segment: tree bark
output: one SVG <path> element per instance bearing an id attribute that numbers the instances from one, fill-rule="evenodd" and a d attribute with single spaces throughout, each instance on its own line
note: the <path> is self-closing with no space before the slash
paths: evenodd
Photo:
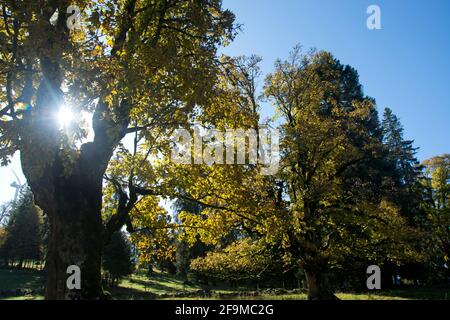
<path id="1" fill-rule="evenodd" d="M 35 197 L 36 204 L 42 208 L 48 217 L 50 230 L 46 260 L 47 274 L 48 273 L 46 299 L 97 299 L 102 297 L 101 276 L 100 272 L 103 231 L 103 226 L 101 218 L 102 192 L 102 176 L 104 171 L 94 159 L 88 158 L 82 153 L 79 157 L 73 158 L 70 167 L 70 173 L 66 172 L 68 167 L 63 158 L 58 156 L 47 163 L 48 167 L 44 170 L 47 174 L 37 176 L 30 168 L 31 164 L 25 153 L 21 163 Z M 81 271 L 81 290 L 69 290 L 66 283 L 69 276 L 67 269 L 71 264 L 79 267 Z"/>
<path id="2" fill-rule="evenodd" d="M 48 273 L 46 299 L 98 299 L 102 297 L 101 274 L 102 227 L 101 214 L 101 191 L 90 190 L 87 195 L 83 190 L 74 191 L 70 186 L 65 186 L 59 193 L 55 212 L 49 213 L 50 223 L 50 233 L 48 253 L 47 257 Z M 79 267 L 81 271 L 81 290 L 69 290 L 66 283 L 68 276 L 67 269 L 71 264 Z M 79 195 L 71 194 L 74 192 Z"/>
<path id="3" fill-rule="evenodd" d="M 306 281 L 307 283 L 307 288 L 308 300 L 336 300 L 338 299 L 334 294 L 330 288 L 327 279 L 326 275 L 322 273 L 315 270 L 305 270 Z"/>
<path id="4" fill-rule="evenodd" d="M 42 23 L 42 41 L 37 49 L 38 53 L 41 77 L 37 90 L 34 106 L 24 111 L 23 116 L 19 123 L 20 139 L 20 155 L 23 172 L 33 193 L 35 202 L 48 216 L 50 230 L 46 266 L 48 277 L 46 299 L 97 299 L 102 297 L 101 274 L 101 253 L 105 232 L 101 217 L 103 176 L 115 148 L 125 134 L 129 123 L 129 101 L 123 98 L 119 105 L 109 109 L 100 96 L 93 118 L 94 141 L 83 144 L 79 150 L 69 142 L 56 121 L 56 116 L 64 101 L 64 94 L 61 89 L 65 73 L 61 68 L 63 53 L 69 47 L 69 31 L 66 27 L 66 12 L 61 8 L 66 8 L 67 1 L 51 1 L 43 6 L 38 17 Z M 77 265 L 81 270 L 81 290 L 69 290 L 66 283 L 69 276 L 66 268 L 71 265 Z M 53 26 L 49 21 L 55 10 L 59 9 L 57 25 Z M 120 120 L 114 121 L 110 109 L 115 109 Z"/>
<path id="5" fill-rule="evenodd" d="M 79 151 L 61 149 L 59 143 L 60 132 L 53 126 L 46 127 L 41 119 L 42 115 L 38 114 L 25 125 L 24 143 L 21 153 L 22 168 L 35 199 L 35 203 L 40 206 L 48 217 L 50 230 L 49 237 L 49 245 L 46 261 L 48 278 L 46 295 L 46 299 L 99 299 L 103 297 L 101 281 L 101 254 L 105 232 L 101 217 L 103 176 L 116 145 L 124 135 L 123 124 L 117 127 L 113 123 L 95 119 L 95 136 L 94 141 L 83 144 Z M 69 276 L 67 269 L 71 264 L 79 267 L 81 271 L 81 290 L 69 290 L 66 283 Z M 106 135 L 106 130 L 119 130 L 118 134 Z"/>

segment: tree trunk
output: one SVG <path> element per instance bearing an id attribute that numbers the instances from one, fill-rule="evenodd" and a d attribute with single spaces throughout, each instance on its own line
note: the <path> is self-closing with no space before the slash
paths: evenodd
<path id="1" fill-rule="evenodd" d="M 101 281 L 101 254 L 104 236 L 104 229 L 101 218 L 103 173 L 106 169 L 107 160 L 99 163 L 97 153 L 88 151 L 99 151 L 99 148 L 86 144 L 81 150 L 80 155 L 69 158 L 71 164 L 67 165 L 67 159 L 56 154 L 50 166 L 44 168 L 44 174 L 37 176 L 31 170 L 33 162 L 25 155 L 22 160 L 22 167 L 35 197 L 35 203 L 40 206 L 48 217 L 50 230 L 48 244 L 48 251 L 46 257 L 47 278 L 46 299 L 99 299 L 103 297 L 103 293 Z M 79 266 L 81 273 L 81 288 L 70 290 L 67 286 L 67 280 L 72 274 L 67 274 L 67 268 L 72 265 Z"/>
<path id="2" fill-rule="evenodd" d="M 64 94 L 61 89 L 64 77 L 64 73 L 60 66 L 64 50 L 69 38 L 69 30 L 65 28 L 66 20 L 65 12 L 60 12 L 56 28 L 47 21 L 57 8 L 46 6 L 45 28 L 42 32 L 42 47 L 39 52 L 41 79 L 36 94 L 35 106 L 24 112 L 20 127 L 20 154 L 23 172 L 32 191 L 37 205 L 43 210 L 48 217 L 50 230 L 46 266 L 48 277 L 46 299 L 97 299 L 102 297 L 101 274 L 101 252 L 105 233 L 101 218 L 103 176 L 115 148 L 125 135 L 129 122 L 128 116 L 120 117 L 120 121 L 114 121 L 107 106 L 101 98 L 93 114 L 94 141 L 83 144 L 79 149 L 72 145 L 66 133 L 60 129 L 55 117 L 64 103 Z M 77 265 L 81 271 L 81 290 L 68 290 L 66 283 L 71 274 L 66 274 L 69 265 Z M 128 101 L 123 99 L 118 108 L 127 116 L 130 107 Z M 121 223 L 115 223 L 114 228 L 121 228 Z"/>
<path id="3" fill-rule="evenodd" d="M 93 207 L 82 197 L 74 197 L 69 194 L 73 191 L 68 188 L 63 192 L 65 195 L 61 200 L 57 207 L 57 211 L 49 215 L 50 219 L 50 232 L 49 245 L 47 259 L 48 273 L 46 299 L 98 299 L 102 297 L 101 274 L 102 226 L 100 211 L 100 207 Z M 81 286 L 80 290 L 69 290 L 66 283 L 70 274 L 67 274 L 67 268 L 71 265 L 75 265 L 79 267 L 81 271 Z M 101 193 L 97 196 L 101 198 Z"/>
<path id="4" fill-rule="evenodd" d="M 308 270 L 310 271 L 305 270 L 305 273 L 307 285 L 308 300 L 334 300 L 338 299 L 334 294 L 330 288 L 328 283 L 327 278 L 324 274 L 315 270 Z"/>
<path id="5" fill-rule="evenodd" d="M 62 101 L 58 98 L 60 90 L 57 85 L 43 81 L 38 90 L 35 110 L 24 116 L 21 152 L 22 169 L 34 196 L 35 202 L 48 216 L 50 230 L 46 263 L 48 277 L 46 299 L 98 299 L 102 297 L 101 274 L 101 251 L 106 232 L 101 219 L 103 177 L 110 159 L 116 146 L 125 134 L 128 122 L 118 124 L 104 118 L 107 110 L 104 104 L 97 108 L 93 118 L 94 141 L 83 144 L 79 150 L 61 147 L 64 135 L 52 120 Z M 78 266 L 81 271 L 81 290 L 69 291 L 66 284 L 68 277 L 67 268 L 72 265 Z M 123 225 L 116 223 L 110 231 L 115 231 Z"/>

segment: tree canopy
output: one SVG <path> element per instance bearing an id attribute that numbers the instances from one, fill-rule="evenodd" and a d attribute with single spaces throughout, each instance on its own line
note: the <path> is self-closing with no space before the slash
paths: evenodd
<path id="1" fill-rule="evenodd" d="M 353 270 L 375 264 L 392 268 L 410 263 L 418 263 L 448 275 L 449 241 L 450 160 L 447 153 L 419 164 L 412 140 L 406 140 L 399 118 L 389 108 L 379 117 L 375 99 L 365 95 L 356 70 L 325 51 L 294 49 L 286 60 L 277 60 L 271 73 L 263 77 L 258 56 L 229 57 L 219 54 L 219 48 L 231 42 L 239 29 L 233 13 L 223 8 L 221 0 L 82 0 L 22 1 L 0 0 L 0 163 L 6 166 L 17 151 L 30 189 L 11 210 L 6 227 L 0 229 L 2 255 L 16 259 L 38 259 L 41 255 L 39 237 L 40 209 L 48 222 L 47 283 L 46 299 L 99 299 L 104 297 L 101 276 L 102 266 L 115 280 L 132 272 L 130 245 L 136 250 L 138 264 L 149 266 L 155 261 L 184 269 L 179 274 L 186 278 L 189 270 L 223 279 L 259 279 L 269 272 L 305 274 L 309 299 L 335 299 L 331 282 L 342 270 Z M 191 164 L 179 163 L 170 158 L 178 144 L 172 138 L 179 128 L 195 136 L 207 131 L 218 134 L 199 139 L 220 146 L 226 145 L 228 129 L 237 132 L 230 157 L 224 149 L 189 145 Z M 67 266 L 78 265 L 83 274 L 81 289 L 72 294 L 66 285 Z M 68 11 L 69 3 L 81 9 L 83 20 L 80 26 L 68 23 L 73 17 Z M 272 105 L 277 116 L 273 119 L 263 120 L 260 113 L 264 102 Z M 245 163 L 238 163 L 240 149 L 254 144 L 256 148 L 244 155 Z M 269 155 L 274 167 L 252 160 Z M 166 209 L 169 201 L 176 201 L 176 218 Z M 72 121 L 60 121 L 61 114 L 72 114 Z M 264 137 L 264 133 L 277 131 L 279 136 Z M 204 159 L 225 159 L 212 164 Z M 2 221 L 9 210 L 0 211 Z M 266 141 L 273 149 L 265 150 Z M 129 239 L 122 230 L 125 225 Z"/>

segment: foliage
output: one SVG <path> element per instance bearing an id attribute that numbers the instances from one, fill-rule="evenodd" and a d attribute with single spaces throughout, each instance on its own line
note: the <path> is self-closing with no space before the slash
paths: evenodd
<path id="1" fill-rule="evenodd" d="M 259 176 L 256 166 L 237 166 L 230 168 L 220 166 L 173 169 L 168 176 L 175 176 L 179 185 L 194 199 L 201 199 L 201 203 L 205 208 L 200 216 L 182 212 L 179 217 L 185 225 L 193 227 L 186 229 L 188 241 L 193 243 L 198 235 L 206 244 L 219 245 L 232 233 L 239 237 L 256 236 L 268 246 L 283 248 L 284 254 L 283 260 L 286 267 L 294 265 L 305 270 L 308 279 L 316 282 L 308 285 L 321 287 L 325 282 L 324 276 L 332 270 L 346 268 L 346 262 L 355 257 L 369 263 L 400 263 L 418 259 L 414 244 L 418 234 L 399 213 L 398 207 L 389 200 L 390 177 L 384 157 L 386 150 L 382 142 L 382 134 L 373 99 L 364 96 L 355 69 L 342 64 L 326 52 L 313 52 L 303 56 L 296 47 L 289 61 L 277 61 L 274 73 L 266 78 L 265 95 L 273 102 L 284 121 L 282 125 L 281 158 L 280 172 L 274 177 Z M 241 265 L 239 259 L 226 258 L 224 251 L 197 260 L 195 266 L 199 269 L 230 270 Z M 326 288 L 321 292 L 309 292 L 313 297 L 327 297 Z M 230 245 L 230 253 L 235 253 L 231 248 L 240 247 L 241 241 Z M 178 175 L 176 170 L 187 172 Z"/>
<path id="2" fill-rule="evenodd" d="M 3 239 L 0 251 L 2 256 L 5 261 L 14 260 L 19 260 L 20 264 L 25 260 L 41 260 L 43 257 L 43 241 L 42 236 L 43 222 L 42 213 L 34 204 L 32 194 L 28 188 L 20 196 L 16 203 L 13 203 L 10 214 L 10 217 L 6 226 L 2 231 L 3 235 Z"/>
<path id="3" fill-rule="evenodd" d="M 374 99 L 365 96 L 355 69 L 340 62 L 330 52 L 312 51 L 306 54 L 296 47 L 287 61 L 276 61 L 274 71 L 265 78 L 263 91 L 259 93 L 260 57 L 218 57 L 218 48 L 229 43 L 235 36 L 234 14 L 222 8 L 221 0 L 164 0 L 72 1 L 83 10 L 84 24 L 80 30 L 68 30 L 66 0 L 15 2 L 0 0 L 0 163 L 5 166 L 15 152 L 20 151 L 23 170 L 37 203 L 45 213 L 52 230 L 59 230 L 48 237 L 51 297 L 64 298 L 66 289 L 60 286 L 65 267 L 81 259 L 90 276 L 83 278 L 99 282 L 100 250 L 106 243 L 104 266 L 115 280 L 131 272 L 130 245 L 120 231 L 125 224 L 141 265 L 172 265 L 175 257 L 181 274 L 185 277 L 189 259 L 196 257 L 190 265 L 196 271 L 226 279 L 259 277 L 278 261 L 284 271 L 293 268 L 305 271 L 310 298 L 329 298 L 333 295 L 327 284 L 328 273 L 351 268 L 350 264 L 398 265 L 426 260 L 441 270 L 449 261 L 449 156 L 445 155 L 425 161 L 426 172 L 422 178 L 412 141 L 404 139 L 402 125 L 390 109 L 386 109 L 380 124 Z M 168 157 L 174 146 L 170 138 L 175 129 L 184 128 L 194 132 L 193 125 L 205 129 L 250 129 L 258 132 L 261 124 L 271 128 L 272 121 L 261 121 L 259 111 L 264 99 L 273 103 L 281 123 L 280 170 L 273 176 L 262 175 L 260 164 L 175 165 Z M 0 243 L 4 258 L 37 259 L 41 258 L 40 217 L 29 192 L 11 210 L 11 216 L 5 229 L 0 229 Z M 62 128 L 54 119 L 63 105 L 70 106 L 77 120 Z M 161 202 L 175 199 L 197 206 L 181 205 L 175 222 Z M 102 296 L 100 283 L 83 284 L 83 297 L 96 298 Z M 429 235 L 432 245 L 419 238 Z M 191 148 L 196 157 L 204 151 Z M 215 249 L 203 256 L 207 247 Z"/>
<path id="4" fill-rule="evenodd" d="M 159 205 L 159 199 L 156 197 L 144 197 L 135 207 L 131 213 L 131 220 L 133 225 L 134 231 L 131 235 L 131 240 L 138 250 L 140 264 L 144 265 L 155 260 L 165 260 L 172 261 L 175 255 L 172 232 L 170 226 L 171 217 L 166 210 Z"/>
<path id="5" fill-rule="evenodd" d="M 107 273 L 109 280 L 112 285 L 117 284 L 118 280 L 123 277 L 128 276 L 132 274 L 134 270 L 134 258 L 132 254 L 131 245 L 126 236 L 123 232 L 119 231 L 112 235 L 110 243 L 104 247 L 103 252 L 103 257 L 102 261 L 103 267 Z"/>
<path id="6" fill-rule="evenodd" d="M 175 241 L 176 251 L 176 255 L 175 264 L 177 271 L 177 275 L 186 280 L 190 269 L 190 264 L 191 260 L 199 256 L 203 256 L 207 252 L 209 248 L 200 241 L 197 241 L 194 245 L 190 246 L 185 240 L 180 237 L 176 237 Z M 194 201 L 190 201 L 182 199 L 178 199 L 173 202 L 172 208 L 175 212 L 175 219 L 177 223 L 181 226 L 177 231 L 178 235 L 184 232 L 182 223 L 179 220 L 178 214 L 183 211 L 190 212 L 190 213 L 199 215 L 202 211 L 202 207 Z"/>
<path id="7" fill-rule="evenodd" d="M 428 160 L 426 160 L 422 163 L 426 166 L 425 175 L 427 179 L 425 181 L 429 197 L 428 200 L 430 200 L 432 206 L 438 209 L 445 209 L 449 207 L 450 197 L 450 154 L 445 154 L 443 155 L 434 157 Z"/>
<path id="8" fill-rule="evenodd" d="M 425 170 L 425 174 L 422 180 L 425 195 L 427 200 L 426 205 L 427 218 L 425 223 L 423 223 L 422 227 L 426 233 L 426 240 L 424 244 L 428 259 L 430 277 L 435 281 L 447 281 L 450 274 L 448 269 L 450 258 L 450 159 L 450 155 L 444 154 L 424 161 Z"/>
<path id="9" fill-rule="evenodd" d="M 5 89 L 0 91 L 0 163 L 5 166 L 16 151 L 20 151 L 23 172 L 39 206 L 48 216 L 51 229 L 60 231 L 49 236 L 49 267 L 55 275 L 49 278 L 47 298 L 66 298 L 66 288 L 60 285 L 65 267 L 75 263 L 82 264 L 83 271 L 91 276 L 82 278 L 83 284 L 80 294 L 84 297 L 97 298 L 102 295 L 100 283 L 100 254 L 102 245 L 108 242 L 111 235 L 131 220 L 129 215 L 137 200 L 133 186 L 138 180 L 138 163 L 124 173 L 131 176 L 122 195 L 130 195 L 105 222 L 101 220 L 103 178 L 111 158 L 125 136 L 134 133 L 147 150 L 142 151 L 142 159 L 147 159 L 148 148 L 164 146 L 175 126 L 188 124 L 191 114 L 210 104 L 218 80 L 217 71 L 221 66 L 216 50 L 233 39 L 236 29 L 233 13 L 222 8 L 221 0 L 135 0 L 97 1 L 77 0 L 70 3 L 80 8 L 83 19 L 82 29 L 70 29 L 67 23 L 71 16 L 67 11 L 69 2 L 65 0 L 20 2 L 1 0 L 0 35 L 0 87 Z M 73 111 L 75 121 L 62 127 L 55 119 L 64 105 Z"/>
<path id="10" fill-rule="evenodd" d="M 197 258 L 191 261 L 191 268 L 195 271 L 216 278 L 230 280 L 253 279 L 259 279 L 266 273 L 270 271 L 274 268 L 274 262 L 267 248 L 257 242 L 247 238 L 241 241 L 235 242 L 223 249 L 208 252 L 204 258 Z"/>
<path id="11" fill-rule="evenodd" d="M 404 140 L 404 130 L 397 116 L 393 114 L 392 110 L 385 108 L 381 126 L 383 139 L 383 143 L 386 149 L 385 159 L 388 166 L 388 171 L 391 178 L 390 195 L 390 201 L 396 203 L 400 208 L 401 214 L 408 218 L 409 223 L 416 226 L 424 216 L 421 206 L 423 194 L 420 185 L 420 178 L 423 169 L 416 157 L 417 148 L 413 148 L 413 140 Z"/>

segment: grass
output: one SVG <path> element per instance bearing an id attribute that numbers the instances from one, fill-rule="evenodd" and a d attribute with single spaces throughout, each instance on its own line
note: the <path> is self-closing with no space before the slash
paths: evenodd
<path id="1" fill-rule="evenodd" d="M 0 299 L 19 299 L 23 298 L 30 299 L 38 299 L 44 297 L 40 294 L 32 293 L 38 291 L 43 291 L 44 286 L 45 282 L 42 272 L 34 270 L 30 270 L 0 269 Z M 24 296 L 18 293 L 17 290 L 26 291 L 33 294 Z"/>
<path id="2" fill-rule="evenodd" d="M 134 275 L 122 281 L 118 287 L 109 289 L 113 299 L 137 299 L 141 300 L 148 299 L 173 300 L 224 299 L 273 300 L 304 300 L 308 297 L 303 293 L 285 293 L 277 295 L 262 292 L 255 295 L 253 288 L 232 288 L 221 286 L 207 287 L 212 293 L 211 297 L 200 294 L 204 288 L 198 285 L 185 285 L 181 279 L 156 271 L 151 277 L 140 275 Z M 7 300 L 43 300 L 42 292 L 45 282 L 42 272 L 30 270 L 0 270 L 0 299 Z M 420 299 L 450 299 L 450 288 L 410 288 L 388 291 L 381 291 L 361 293 L 337 293 L 338 298 L 345 300 L 397 300 Z M 22 289 L 18 294 L 17 289 Z M 24 291 L 30 293 L 24 295 Z M 253 291 L 252 295 L 249 291 Z"/>
<path id="3" fill-rule="evenodd" d="M 26 296 L 8 297 L 9 298 L 0 299 L 1 300 L 13 301 L 18 300 L 22 301 L 31 300 L 44 300 L 44 296 L 42 295 L 32 295 L 30 296 Z"/>
<path id="4" fill-rule="evenodd" d="M 190 293 L 202 290 L 202 287 L 195 285 L 190 286 L 183 285 L 183 281 L 173 276 L 166 275 L 156 271 L 151 278 L 141 275 L 134 275 L 128 279 L 122 281 L 119 287 L 111 290 L 113 297 L 119 299 L 151 299 L 174 300 L 219 299 L 223 298 L 230 299 L 267 300 L 307 300 L 306 294 L 300 293 L 275 295 L 262 293 L 258 295 L 246 295 L 247 292 L 254 289 L 242 288 L 210 287 L 206 288 L 213 292 L 212 297 L 188 296 L 170 296 L 182 293 Z M 450 299 L 450 288 L 409 288 L 407 289 L 398 289 L 389 291 L 358 293 L 336 293 L 338 298 L 344 300 L 399 300 L 422 299 Z"/>
<path id="5" fill-rule="evenodd" d="M 407 289 L 397 289 L 389 291 L 383 291 L 379 293 L 373 292 L 375 293 L 347 294 L 342 294 L 342 299 L 357 300 L 421 300 L 450 300 L 450 288 L 411 288 Z M 337 296 L 341 298 L 339 294 Z"/>
<path id="6" fill-rule="evenodd" d="M 185 285 L 184 281 L 174 276 L 168 275 L 155 270 L 150 278 L 144 275 L 133 275 L 130 277 L 121 281 L 120 285 L 116 288 L 110 288 L 109 290 L 114 298 L 123 299 L 171 299 L 175 294 L 177 299 L 188 299 L 188 297 L 182 297 L 181 295 L 198 292 L 205 289 L 213 291 L 217 294 L 232 294 L 250 290 L 247 288 L 232 288 L 221 286 L 213 286 L 203 287 L 199 285 Z"/>
<path id="7" fill-rule="evenodd" d="M 196 285 L 184 285 L 182 280 L 178 279 L 175 277 L 163 274 L 159 272 L 154 272 L 151 278 L 141 275 L 133 275 L 128 279 L 123 280 L 120 285 L 121 287 L 126 288 L 148 292 L 160 295 L 174 293 L 182 291 L 187 292 L 191 292 L 196 291 L 201 289 L 201 287 Z"/>
<path id="8" fill-rule="evenodd" d="M 121 281 L 119 286 L 115 288 L 110 288 L 109 290 L 113 297 L 119 299 L 153 299 L 160 295 L 168 295 L 183 292 L 185 293 L 197 291 L 201 289 L 199 286 L 193 285 L 191 286 L 187 285 L 183 285 L 183 281 L 175 277 L 163 274 L 155 271 L 151 278 L 143 275 L 133 275 L 130 277 Z"/>
<path id="9" fill-rule="evenodd" d="M 382 291 L 378 293 L 337 293 L 336 296 L 342 300 L 450 300 L 450 289 L 428 288 L 410 288 L 410 289 L 386 291 Z M 232 300 L 238 299 L 243 300 L 307 300 L 307 294 L 285 294 L 279 295 L 261 294 L 257 296 L 248 296 L 242 295 L 238 297 L 226 298 Z M 181 298 L 181 300 L 195 300 L 199 298 Z M 209 299 L 220 299 L 217 296 Z M 166 298 L 166 300 L 171 300 L 174 298 Z"/>

